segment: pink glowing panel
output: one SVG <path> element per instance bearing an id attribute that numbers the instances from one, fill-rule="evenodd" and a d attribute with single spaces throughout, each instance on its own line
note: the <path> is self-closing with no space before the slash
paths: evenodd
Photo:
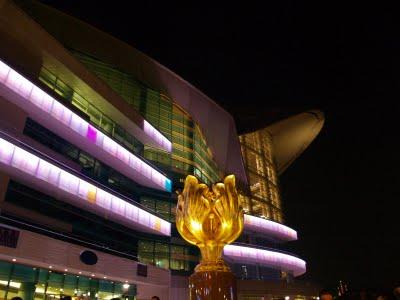
<path id="1" fill-rule="evenodd" d="M 36 178 L 40 179 L 49 183 L 54 186 L 58 185 L 61 169 L 60 169 L 53 165 L 43 160 L 41 160 L 40 159 L 38 168 L 36 174 Z"/>
<path id="2" fill-rule="evenodd" d="M 136 157 L 132 155 L 133 156 L 130 156 L 129 164 L 131 168 L 137 171 L 141 170 L 140 169 L 140 163 L 141 161 Z"/>
<path id="3" fill-rule="evenodd" d="M 121 199 L 117 197 L 113 197 L 111 203 L 111 210 L 115 213 L 121 215 L 125 215 L 125 206 L 126 202 Z"/>
<path id="4" fill-rule="evenodd" d="M 15 148 L 13 158 L 11 164 L 14 167 L 31 175 L 36 173 L 36 170 L 39 162 L 39 158 L 19 148 Z"/>
<path id="5" fill-rule="evenodd" d="M 117 150 L 119 146 L 118 144 L 113 141 L 113 140 L 106 136 L 103 136 L 103 149 L 110 154 L 115 157 L 117 157 Z"/>
<path id="6" fill-rule="evenodd" d="M 63 116 L 65 107 L 63 105 L 56 101 L 54 101 L 53 104 L 50 114 L 55 118 L 58 120 L 61 120 Z"/>
<path id="7" fill-rule="evenodd" d="M 123 162 L 124 164 L 129 165 L 129 162 L 130 152 L 124 148 L 120 147 L 118 147 L 117 150 L 117 158 Z"/>
<path id="8" fill-rule="evenodd" d="M 129 203 L 126 203 L 125 211 L 126 215 L 127 218 L 129 219 L 137 222 L 138 221 L 138 217 L 139 209 L 133 205 Z"/>
<path id="9" fill-rule="evenodd" d="M 33 88 L 33 85 L 27 80 L 22 80 L 20 85 L 19 90 L 20 95 L 26 98 L 29 98 Z"/>
<path id="10" fill-rule="evenodd" d="M 8 77 L 10 69 L 10 67 L 9 67 L 1 61 L 0 62 L 0 81 L 2 82 Z"/>
<path id="11" fill-rule="evenodd" d="M 23 176 L 16 172 L 11 171 L 16 177 L 24 179 L 30 178 L 41 181 L 40 187 L 45 182 L 48 187 L 56 188 L 59 192 L 57 194 L 63 195 L 62 192 L 69 196 L 63 198 L 70 202 L 74 198 L 84 201 L 104 210 L 109 212 L 113 212 L 132 224 L 137 224 L 163 235 L 170 235 L 171 224 L 144 210 L 139 208 L 124 200 L 107 192 L 80 178 L 28 152 L 1 138 L 0 139 L 0 168 L 6 171 L 13 170 L 17 170 L 22 171 L 25 175 Z M 33 179 L 28 181 L 35 182 Z"/>
<path id="12" fill-rule="evenodd" d="M 16 92 L 19 92 L 19 89 L 23 81 L 26 81 L 26 79 L 21 75 L 15 71 L 14 70 L 10 70 L 8 77 L 6 78 L 6 82 L 5 82 L 10 88 Z"/>
<path id="13" fill-rule="evenodd" d="M 297 232 L 294 230 L 282 224 L 261 218 L 245 214 L 244 217 L 245 230 L 256 232 L 259 232 L 272 237 L 286 241 L 297 240 Z"/>
<path id="14" fill-rule="evenodd" d="M 146 164 L 142 162 L 141 163 L 141 173 L 148 178 L 151 178 L 151 168 Z"/>
<path id="15" fill-rule="evenodd" d="M 130 173 L 134 180 L 137 173 L 147 178 L 145 182 L 142 177 L 141 179 L 144 184 L 152 187 L 156 187 L 163 190 L 171 191 L 171 181 L 159 172 L 131 153 L 126 149 L 92 126 L 86 121 L 80 117 L 25 78 L 5 64 L 0 61 L 0 83 L 15 92 L 26 100 L 30 102 L 40 109 L 40 114 L 47 113 L 56 121 L 63 124 L 67 127 L 93 143 L 106 152 L 112 157 L 120 161 L 125 165 L 131 167 L 135 172 Z M 170 151 L 171 143 L 166 138 L 149 124 L 145 121 L 145 132 L 148 134 L 160 144 L 166 146 Z M 32 109 L 24 106 L 24 109 Z"/>
<path id="16" fill-rule="evenodd" d="M 70 125 L 70 128 L 81 135 L 82 136 L 87 136 L 87 134 L 89 127 L 80 117 L 73 113 L 72 114 Z"/>
<path id="17" fill-rule="evenodd" d="M 66 172 L 61 172 L 60 174 L 59 183 L 59 187 L 64 190 L 68 192 L 73 194 L 77 194 L 78 192 L 79 185 L 80 179 L 75 176 Z"/>
<path id="18" fill-rule="evenodd" d="M 157 142 L 160 147 L 169 152 L 171 152 L 172 146 L 171 142 L 156 129 L 148 122 L 145 119 L 144 122 L 144 126 L 143 124 L 144 130 L 144 132 L 154 140 Z"/>
<path id="19" fill-rule="evenodd" d="M 149 226 L 149 218 L 150 214 L 147 212 L 141 212 L 139 215 L 139 219 L 138 221 L 142 224 L 147 224 L 145 225 Z"/>
<path id="20" fill-rule="evenodd" d="M 285 271 L 292 272 L 294 276 L 298 276 L 304 274 L 306 271 L 306 262 L 303 260 L 294 256 L 287 254 L 264 249 L 259 249 L 251 247 L 240 246 L 236 245 L 226 245 L 224 248 L 224 255 L 230 259 L 236 262 L 253 264 L 254 263 Z"/>
<path id="21" fill-rule="evenodd" d="M 30 98 L 31 102 L 36 105 L 36 106 L 41 107 L 45 97 L 46 93 L 40 89 L 36 87 L 34 87 L 31 93 Z"/>
<path id="22" fill-rule="evenodd" d="M 110 194 L 104 191 L 105 190 L 98 189 L 97 193 L 96 202 L 98 205 L 107 210 L 111 210 L 111 204 L 113 196 Z"/>
<path id="23" fill-rule="evenodd" d="M 12 144 L 2 139 L 0 141 L 0 162 L 5 163 L 3 164 L 9 165 L 11 162 L 13 155 L 15 149 L 14 148 Z"/>
<path id="24" fill-rule="evenodd" d="M 98 132 L 93 126 L 89 125 L 88 124 L 86 136 L 91 142 L 96 143 L 97 136 L 97 132 Z"/>

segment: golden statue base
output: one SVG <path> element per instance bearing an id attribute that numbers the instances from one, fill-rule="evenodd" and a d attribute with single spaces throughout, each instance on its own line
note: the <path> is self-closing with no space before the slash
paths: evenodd
<path id="1" fill-rule="evenodd" d="M 190 300 L 237 300 L 236 285 L 236 279 L 234 275 L 229 271 L 199 271 L 201 272 L 196 272 L 190 276 L 189 281 Z"/>

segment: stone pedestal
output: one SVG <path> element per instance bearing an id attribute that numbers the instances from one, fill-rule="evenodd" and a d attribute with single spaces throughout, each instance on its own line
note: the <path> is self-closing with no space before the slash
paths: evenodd
<path id="1" fill-rule="evenodd" d="M 201 272 L 197 272 L 191 275 L 189 279 L 189 286 L 190 300 L 237 300 L 236 279 L 234 275 L 230 272 L 216 271 L 203 271 Z"/>

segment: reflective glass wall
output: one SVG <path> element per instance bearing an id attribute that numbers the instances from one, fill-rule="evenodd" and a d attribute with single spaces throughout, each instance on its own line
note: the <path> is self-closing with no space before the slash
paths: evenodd
<path id="1" fill-rule="evenodd" d="M 80 52 L 71 49 L 73 55 L 84 64 L 94 73 L 103 80 L 127 102 L 131 105 L 149 122 L 156 128 L 162 132 L 172 143 L 172 155 L 161 150 L 145 146 L 144 154 L 147 159 L 151 160 L 168 169 L 184 174 L 194 174 L 202 181 L 208 184 L 221 180 L 221 173 L 213 159 L 213 155 L 208 146 L 199 126 L 194 122 L 190 116 L 167 96 L 158 91 L 150 88 L 137 80 L 131 75 L 121 71 L 112 66 Z"/>
<path id="2" fill-rule="evenodd" d="M 24 300 L 53 300 L 57 299 L 88 300 L 109 300 L 116 298 L 134 300 L 136 295 L 136 286 L 104 279 L 66 273 L 61 273 L 46 269 L 39 268 L 1 261 L 0 262 L 0 300 L 7 299 L 11 299 L 14 297 L 20 297 Z"/>
<path id="3" fill-rule="evenodd" d="M 155 265 L 162 268 L 174 270 L 179 271 L 191 271 L 195 265 L 199 262 L 199 257 L 191 252 L 192 249 L 188 247 L 180 245 L 168 244 L 155 241 L 145 240 L 141 240 L 138 244 L 138 257 L 139 261 L 143 263 Z"/>
<path id="4" fill-rule="evenodd" d="M 242 155 L 248 178 L 250 190 L 250 197 L 243 195 L 244 201 L 244 208 L 251 214 L 279 222 L 283 221 L 281 209 L 281 203 L 278 186 L 278 180 L 275 166 L 273 158 L 271 137 L 267 130 L 263 129 L 254 132 L 242 135 L 239 138 L 241 146 Z"/>

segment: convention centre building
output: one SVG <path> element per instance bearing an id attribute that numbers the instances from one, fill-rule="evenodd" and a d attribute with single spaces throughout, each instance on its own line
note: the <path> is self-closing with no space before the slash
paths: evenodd
<path id="1" fill-rule="evenodd" d="M 281 250 L 283 243 L 297 240 L 297 232 L 285 225 L 279 188 L 278 178 L 309 145 L 322 129 L 324 114 L 316 110 L 303 112 L 239 136 L 232 116 L 212 100 L 185 80 L 131 46 L 75 18 L 33 0 L 0 0 L 0 300 L 20 296 L 23 300 L 38 299 L 149 299 L 154 295 L 171 300 L 188 299 L 188 278 L 199 261 L 199 251 L 180 237 L 175 227 L 176 191 L 182 189 L 185 177 L 190 174 L 209 185 L 222 180 L 227 174 L 234 174 L 245 212 L 244 231 L 238 240 L 224 249 L 224 256 L 237 278 L 239 300 L 277 299 L 317 299 L 317 289 L 295 278 L 306 272 L 306 262 L 294 254 Z"/>

